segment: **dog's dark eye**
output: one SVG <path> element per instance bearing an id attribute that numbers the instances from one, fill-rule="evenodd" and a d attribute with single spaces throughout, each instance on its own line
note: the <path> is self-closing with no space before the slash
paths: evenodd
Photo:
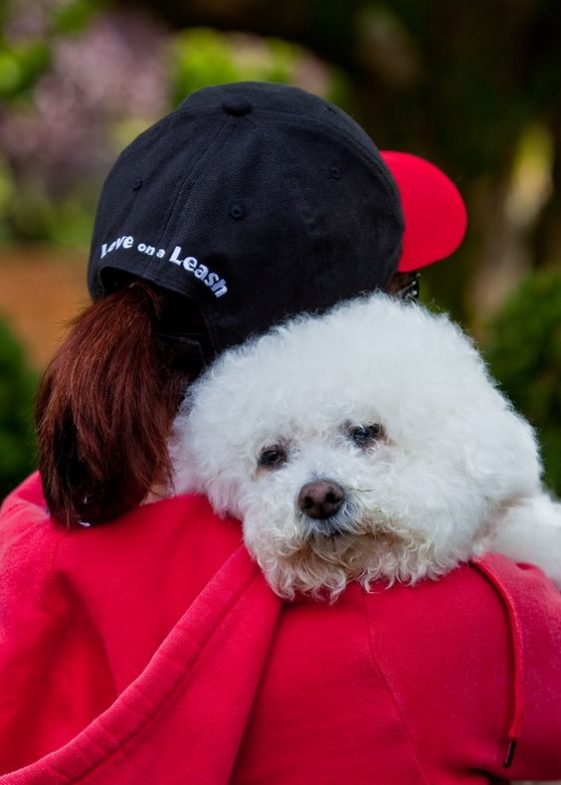
<path id="1" fill-rule="evenodd" d="M 350 437 L 354 444 L 360 447 L 367 447 L 384 436 L 384 430 L 382 425 L 378 424 L 374 424 L 370 425 L 350 426 L 348 430 L 349 437 Z"/>
<path id="2" fill-rule="evenodd" d="M 285 449 L 282 446 L 266 447 L 261 453 L 259 457 L 258 466 L 271 469 L 276 468 L 285 463 L 287 459 L 287 454 Z"/>

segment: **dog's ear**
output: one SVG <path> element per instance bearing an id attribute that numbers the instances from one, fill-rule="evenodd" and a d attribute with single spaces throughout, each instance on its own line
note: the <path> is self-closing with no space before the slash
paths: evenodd
<path id="1" fill-rule="evenodd" d="M 167 443 L 171 425 L 183 395 L 189 374 L 187 369 L 174 362 L 174 348 L 157 333 L 162 310 L 165 306 L 165 297 L 143 282 L 136 282 L 105 297 L 92 305 L 75 321 L 72 331 L 49 365 L 40 384 L 36 399 L 39 461 L 46 501 L 53 517 L 68 526 L 81 521 L 97 523 L 109 520 L 140 503 L 153 484 L 166 485 L 172 475 Z"/>

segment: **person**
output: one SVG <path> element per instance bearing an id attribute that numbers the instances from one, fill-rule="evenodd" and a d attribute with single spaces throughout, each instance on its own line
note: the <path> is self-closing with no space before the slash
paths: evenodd
<path id="1" fill-rule="evenodd" d="M 0 516 L 0 685 L 0 785 L 206 783 L 210 785 L 383 783 L 387 785 L 486 783 L 500 778 L 561 778 L 561 598 L 538 570 L 494 555 L 461 566 L 440 581 L 363 590 L 354 584 L 332 605 L 302 596 L 284 603 L 270 589 L 242 544 L 239 523 L 216 517 L 205 498 L 187 495 L 158 498 L 171 479 L 167 446 L 172 422 L 187 386 L 223 351 L 297 313 L 318 311 L 376 288 L 413 297 L 419 268 L 449 254 L 460 241 L 466 225 L 463 204 L 452 183 L 435 167 L 408 154 L 380 153 L 357 123 L 326 101 L 289 86 L 241 83 L 203 89 L 133 142 L 118 159 L 104 186 L 94 229 L 88 279 L 93 304 L 80 316 L 44 375 L 36 398 L 40 470 L 5 499 Z"/>

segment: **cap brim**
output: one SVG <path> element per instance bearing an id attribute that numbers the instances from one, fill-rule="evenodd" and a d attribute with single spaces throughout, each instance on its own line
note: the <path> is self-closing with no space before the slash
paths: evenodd
<path id="1" fill-rule="evenodd" d="M 467 226 L 467 214 L 465 205 L 459 191 L 449 178 L 438 168 L 424 159 L 407 153 L 388 151 L 380 151 L 382 157 L 392 174 L 400 193 L 405 222 L 402 253 L 398 267 L 398 272 L 407 272 L 425 267 L 452 254 L 462 242 Z"/>

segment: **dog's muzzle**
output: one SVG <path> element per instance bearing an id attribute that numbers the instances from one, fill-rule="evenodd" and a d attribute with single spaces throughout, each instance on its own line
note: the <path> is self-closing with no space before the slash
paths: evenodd
<path id="1" fill-rule="evenodd" d="M 345 500 L 345 493 L 342 487 L 333 481 L 325 480 L 320 480 L 305 484 L 302 488 L 298 497 L 298 505 L 301 511 L 310 518 L 324 520 L 332 517 L 336 515 Z"/>

